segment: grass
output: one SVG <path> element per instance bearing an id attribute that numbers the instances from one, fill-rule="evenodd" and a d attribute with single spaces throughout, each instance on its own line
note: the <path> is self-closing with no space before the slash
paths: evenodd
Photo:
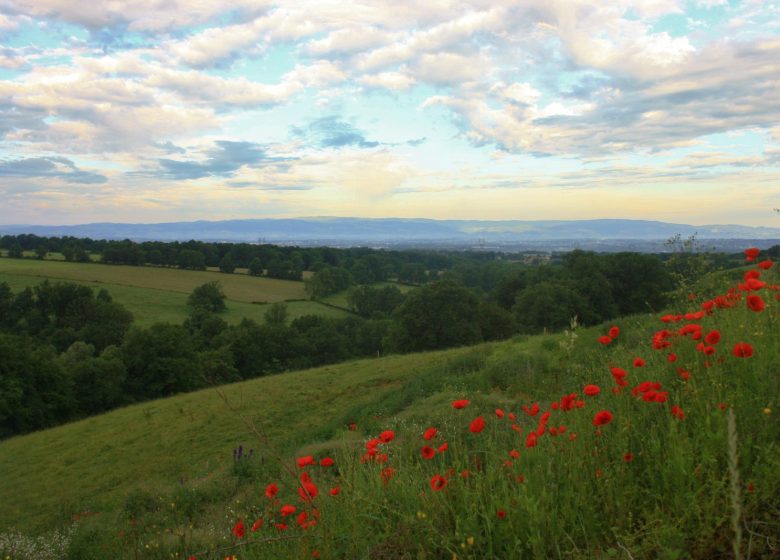
<path id="1" fill-rule="evenodd" d="M 106 288 L 114 299 L 133 313 L 137 325 L 145 327 L 158 322 L 181 323 L 187 318 L 186 302 L 190 292 L 187 288 L 214 279 L 220 281 L 227 295 L 227 311 L 222 315 L 229 324 L 236 324 L 246 317 L 261 323 L 268 308 L 267 304 L 250 303 L 254 301 L 266 301 L 270 303 L 287 299 L 296 299 L 288 302 L 288 320 L 311 314 L 339 318 L 349 314 L 314 301 L 301 300 L 303 292 L 302 283 L 262 278 L 160 268 L 137 267 L 15 259 L 0 259 L 0 282 L 6 282 L 15 293 L 29 286 L 34 286 L 48 279 L 75 282 L 97 289 Z"/>
<path id="2" fill-rule="evenodd" d="M 31 535 L 65 527 L 74 516 L 80 520 L 69 549 L 70 558 L 222 558 L 234 554 L 241 560 L 268 558 L 350 558 L 770 558 L 780 550 L 780 344 L 777 338 L 780 304 L 772 291 L 762 290 L 766 310 L 751 312 L 739 290 L 731 308 L 715 309 L 713 314 L 665 325 L 656 314 L 618 320 L 620 335 L 608 346 L 596 341 L 611 325 L 439 352 L 358 361 L 230 385 L 222 389 L 235 413 L 211 390 L 130 407 L 69 425 L 0 442 L 0 533 L 15 527 Z M 317 525 L 303 531 L 297 524 L 300 510 L 314 517 L 314 509 L 298 497 L 299 472 L 293 457 L 334 457 L 336 468 L 306 468 L 317 487 Z M 717 329 L 721 336 L 711 357 L 691 334 L 657 338 L 658 331 L 676 332 L 685 324 L 700 324 L 703 335 Z M 660 382 L 663 398 L 641 398 L 643 381 Z M 251 460 L 233 461 L 231 452 L 239 444 L 257 449 Z M 739 342 L 750 342 L 755 352 L 750 358 L 735 358 L 731 349 Z M 366 441 L 392 429 L 392 441 L 377 444 L 373 456 Z M 624 367 L 628 386 L 619 390 L 609 368 Z M 262 495 L 269 481 L 282 487 L 274 502 Z M 612 419 L 601 426 L 593 425 L 598 412 L 609 411 Z M 298 507 L 294 517 L 281 517 L 281 504 Z M 243 539 L 232 535 L 240 518 L 247 527 Z M 583 396 L 585 384 L 599 385 L 599 394 Z M 464 397 L 471 403 L 457 411 L 449 403 Z M 263 518 L 264 526 L 257 534 L 248 530 L 253 521 Z M 542 410 L 531 417 L 524 409 L 536 401 Z M 669 348 L 652 349 L 652 339 L 671 342 Z M 439 432 L 431 441 L 420 436 L 430 426 Z M 697 310 L 702 299 L 670 312 Z M 259 439 L 241 418 L 262 427 Z M 435 449 L 431 460 L 421 458 L 422 446 Z M 484 430 L 470 429 L 477 417 L 484 419 Z M 777 269 L 764 276 L 777 284 Z M 632 365 L 638 356 L 647 361 L 642 367 Z M 336 486 L 342 491 L 334 497 L 327 491 Z"/>

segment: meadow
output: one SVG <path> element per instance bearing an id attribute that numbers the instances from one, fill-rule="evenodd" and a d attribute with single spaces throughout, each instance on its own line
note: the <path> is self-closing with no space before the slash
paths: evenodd
<path id="1" fill-rule="evenodd" d="M 756 262 L 752 251 L 742 277 L 733 283 L 707 281 L 718 290 L 692 293 L 678 307 L 586 329 L 573 325 L 568 331 L 446 351 L 356 361 L 307 371 L 288 373 L 138 405 L 64 426 L 0 442 L 0 543 L 42 535 L 51 542 L 71 525 L 62 555 L 71 558 L 544 558 L 773 558 L 780 552 L 780 369 L 778 268 L 769 261 Z"/>
<path id="2" fill-rule="evenodd" d="M 181 323 L 187 318 L 187 298 L 194 288 L 204 283 L 216 280 L 222 286 L 227 298 L 227 309 L 222 318 L 234 325 L 246 317 L 261 323 L 270 303 L 287 301 L 289 320 L 311 314 L 333 317 L 347 316 L 346 312 L 305 299 L 304 283 L 250 276 L 243 274 L 225 274 L 213 271 L 194 271 L 169 268 L 73 263 L 56 260 L 14 259 L 1 258 L 0 263 L 0 282 L 7 282 L 14 292 L 36 285 L 45 280 L 74 282 L 98 289 L 105 288 L 117 302 L 126 307 L 134 316 L 136 324 L 144 327 L 158 322 Z"/>

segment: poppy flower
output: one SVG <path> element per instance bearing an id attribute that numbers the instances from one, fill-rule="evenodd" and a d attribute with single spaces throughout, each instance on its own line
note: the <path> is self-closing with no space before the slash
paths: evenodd
<path id="1" fill-rule="evenodd" d="M 591 384 L 589 384 L 584 387 L 583 391 L 585 395 L 590 396 L 595 396 L 599 394 L 600 393 L 600 389 L 597 385 Z"/>
<path id="2" fill-rule="evenodd" d="M 318 492 L 318 488 L 313 483 L 309 482 L 302 482 L 298 487 L 298 491 L 301 501 L 310 501 L 317 496 Z"/>
<path id="3" fill-rule="evenodd" d="M 333 466 L 335 462 L 332 458 L 328 457 L 324 457 L 320 462 L 321 467 L 328 467 Z"/>
<path id="4" fill-rule="evenodd" d="M 448 442 L 445 442 L 439 446 L 437 450 L 440 453 L 447 451 L 448 447 Z"/>
<path id="5" fill-rule="evenodd" d="M 744 358 L 751 357 L 753 354 L 753 350 L 752 346 L 748 343 L 743 342 L 739 342 L 733 347 L 732 353 L 735 357 Z"/>
<path id="6" fill-rule="evenodd" d="M 506 516 L 506 512 L 502 509 L 498 509 L 500 510 L 497 510 L 496 514 L 499 519 L 504 519 Z"/>
<path id="7" fill-rule="evenodd" d="M 395 475 L 397 471 L 394 467 L 387 467 L 380 472 L 380 476 L 384 484 L 386 487 L 389 482 Z"/>
<path id="8" fill-rule="evenodd" d="M 612 338 L 608 335 L 604 335 L 599 337 L 598 342 L 603 345 L 608 345 L 612 342 Z"/>
<path id="9" fill-rule="evenodd" d="M 514 459 L 516 459 L 520 457 L 520 452 L 515 449 L 511 449 L 513 450 L 509 451 L 509 456 Z"/>
<path id="10" fill-rule="evenodd" d="M 303 456 L 305 457 L 301 457 L 297 458 L 297 464 L 299 468 L 305 468 L 306 466 L 316 464 L 316 462 L 312 456 Z"/>
<path id="11" fill-rule="evenodd" d="M 395 436 L 395 435 L 394 431 L 390 430 L 386 430 L 381 433 L 379 438 L 382 443 L 388 443 L 394 440 Z"/>
<path id="12" fill-rule="evenodd" d="M 265 492 L 266 496 L 270 499 L 273 499 L 279 491 L 278 486 L 274 483 L 272 483 L 267 485 Z"/>
<path id="13" fill-rule="evenodd" d="M 461 400 L 456 400 L 452 402 L 452 407 L 456 409 L 462 409 L 469 405 L 470 401 L 465 399 L 459 399 Z"/>
<path id="14" fill-rule="evenodd" d="M 241 519 L 233 526 L 232 531 L 233 535 L 240 539 L 245 537 L 245 527 Z"/>
<path id="15" fill-rule="evenodd" d="M 499 419 L 503 419 L 505 415 L 504 411 L 502 409 L 498 408 L 494 410 L 496 415 Z"/>
<path id="16" fill-rule="evenodd" d="M 762 312 L 765 308 L 765 303 L 761 297 L 755 294 L 747 295 L 747 305 L 752 311 L 757 312 Z"/>
<path id="17" fill-rule="evenodd" d="M 468 430 L 472 433 L 479 433 L 484 430 L 485 426 L 485 421 L 483 417 L 479 416 L 472 421 Z"/>
<path id="18" fill-rule="evenodd" d="M 429 446 L 424 446 L 421 450 L 421 454 L 423 458 L 428 460 L 432 459 L 435 455 L 436 452 L 435 449 Z"/>
<path id="19" fill-rule="evenodd" d="M 337 486 L 332 488 L 329 490 L 329 495 L 334 496 L 338 495 L 340 492 L 340 488 L 341 487 Z"/>
<path id="20" fill-rule="evenodd" d="M 760 262 L 756 265 L 763 270 L 767 270 L 769 269 L 773 266 L 773 262 L 770 260 L 765 260 Z"/>
<path id="21" fill-rule="evenodd" d="M 447 484 L 447 479 L 442 476 L 437 474 L 432 477 L 430 481 L 430 485 L 433 491 L 439 491 L 443 489 Z"/>
<path id="22" fill-rule="evenodd" d="M 642 367 L 646 364 L 645 360 L 640 357 L 637 357 L 634 361 L 633 363 L 634 367 Z"/>
<path id="23" fill-rule="evenodd" d="M 263 519 L 261 518 L 254 522 L 251 528 L 251 532 L 255 532 L 261 528 L 263 524 Z"/>
<path id="24" fill-rule="evenodd" d="M 528 406 L 524 405 L 523 404 L 522 408 L 526 413 L 527 414 L 532 417 L 536 415 L 539 412 L 540 408 L 538 404 L 534 402 L 530 408 Z"/>
<path id="25" fill-rule="evenodd" d="M 529 432 L 529 433 L 526 440 L 526 448 L 529 448 L 536 447 L 538 443 L 538 437 L 536 433 L 537 432 Z"/>
<path id="26" fill-rule="evenodd" d="M 614 339 L 618 337 L 620 332 L 620 328 L 616 326 L 612 326 L 609 330 L 608 335 L 610 338 Z"/>
<path id="27" fill-rule="evenodd" d="M 623 461 L 627 463 L 633 461 L 634 459 L 634 454 L 629 452 L 627 453 L 625 453 L 623 457 Z"/>
<path id="28" fill-rule="evenodd" d="M 426 429 L 424 433 L 423 434 L 423 438 L 428 441 L 429 441 L 435 437 L 437 433 L 437 429 L 435 427 L 431 427 L 427 429 Z"/>
<path id="29" fill-rule="evenodd" d="M 705 337 L 705 342 L 710 345 L 716 345 L 720 340 L 721 336 L 719 331 L 713 330 L 708 333 Z"/>
<path id="30" fill-rule="evenodd" d="M 280 512 L 281 516 L 285 517 L 294 514 L 297 509 L 294 505 L 285 504 L 280 508 Z"/>
<path id="31" fill-rule="evenodd" d="M 674 363 L 677 359 L 677 355 L 674 353 L 670 353 L 667 357 L 667 361 L 670 363 Z"/>
<path id="32" fill-rule="evenodd" d="M 753 247 L 745 250 L 744 253 L 746 257 L 746 261 L 752 261 L 756 259 L 759 255 L 760 253 L 760 249 Z"/>
<path id="33" fill-rule="evenodd" d="M 607 424 L 611 422 L 613 418 L 613 416 L 611 412 L 604 410 L 595 414 L 593 420 L 593 425 L 598 426 L 602 426 Z"/>

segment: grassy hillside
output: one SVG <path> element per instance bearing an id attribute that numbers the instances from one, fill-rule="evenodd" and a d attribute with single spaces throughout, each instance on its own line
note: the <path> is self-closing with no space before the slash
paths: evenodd
<path id="1" fill-rule="evenodd" d="M 9 259 L 2 258 L 0 262 L 0 282 L 7 282 L 13 291 L 19 291 L 28 286 L 34 286 L 46 279 L 75 282 L 99 289 L 106 288 L 115 300 L 132 312 L 138 325 L 147 326 L 157 322 L 181 323 L 187 316 L 186 300 L 192 289 L 208 281 L 219 280 L 226 294 L 228 310 L 224 315 L 225 320 L 234 324 L 247 317 L 261 323 L 268 306 L 251 302 L 276 302 L 290 299 L 297 300 L 288 302 L 289 320 L 312 313 L 331 317 L 341 317 L 348 314 L 313 301 L 304 301 L 303 283 L 242 275 L 172 269 L 83 263 L 72 263 L 45 260 Z"/>
<path id="2" fill-rule="evenodd" d="M 66 426 L 0 442 L 0 533 L 15 527 L 33 536 L 79 520 L 69 546 L 70 558 L 223 558 L 234 553 L 239 559 L 288 558 L 770 558 L 780 550 L 780 326 L 778 271 L 763 271 L 764 286 L 741 279 L 738 286 L 721 283 L 717 291 L 692 297 L 685 307 L 650 316 L 636 316 L 602 327 L 440 352 L 364 360 L 223 387 L 229 406 L 212 390 L 139 405 Z M 297 468 L 294 458 L 333 458 L 336 466 Z M 251 459 L 233 459 L 237 445 L 255 449 Z M 279 485 L 279 495 L 265 497 L 268 483 Z M 283 505 L 296 506 L 294 516 L 284 516 Z M 242 419 L 259 427 L 256 435 Z"/>

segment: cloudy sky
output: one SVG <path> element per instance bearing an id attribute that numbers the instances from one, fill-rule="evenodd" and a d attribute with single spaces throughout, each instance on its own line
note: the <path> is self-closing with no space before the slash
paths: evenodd
<path id="1" fill-rule="evenodd" d="M 780 143 L 780 3 L 768 1 L 586 0 L 407 0 L 351 2 L 343 0 L 171 0 L 165 1 L 0 0 L 0 224 L 62 224 L 101 221 L 154 222 L 200 219 L 306 216 L 412 217 L 487 219 L 580 219 L 620 217 L 700 224 L 780 225 Z"/>

